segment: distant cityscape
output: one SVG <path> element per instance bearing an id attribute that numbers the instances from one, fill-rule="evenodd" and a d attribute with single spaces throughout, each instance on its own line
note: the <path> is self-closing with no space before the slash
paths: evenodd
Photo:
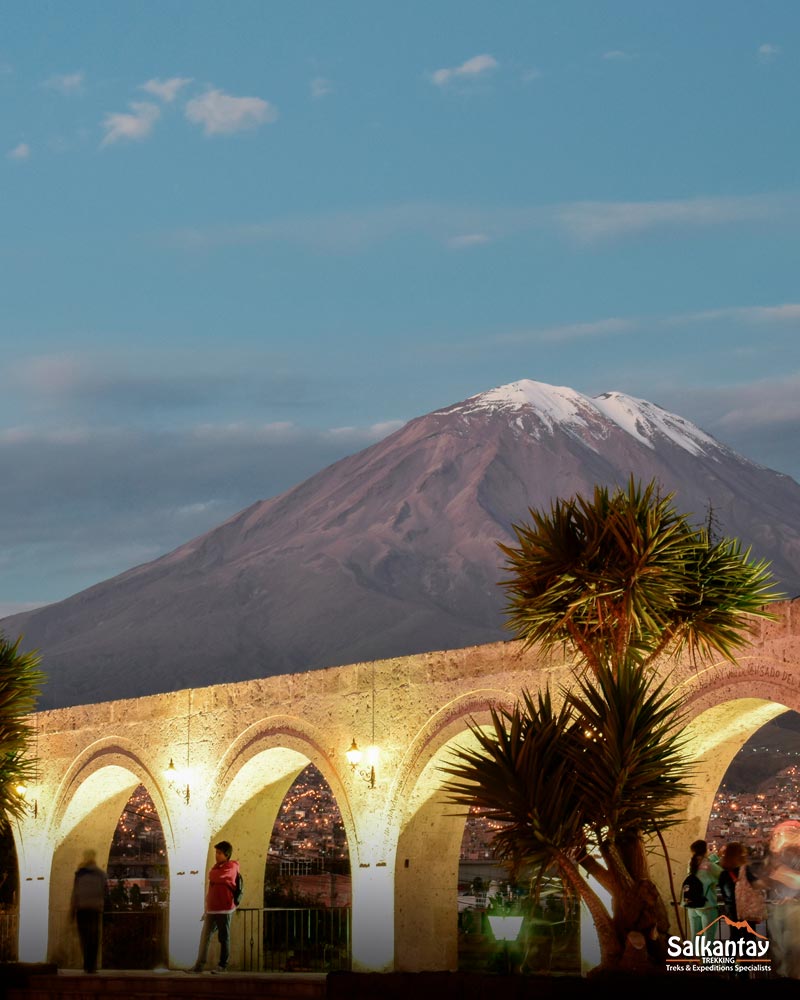
<path id="1" fill-rule="evenodd" d="M 783 819 L 800 819 L 800 751 L 750 743 L 741 749 L 715 797 L 706 834 L 711 851 L 718 851 L 726 841 L 736 840 L 746 844 L 757 857 L 766 849 L 772 828 Z M 274 889 L 279 882 L 285 888 L 292 879 L 315 876 L 325 872 L 346 876 L 349 872 L 349 852 L 344 826 L 336 800 L 322 774 L 311 764 L 298 777 L 284 799 L 267 846 L 267 883 Z M 121 817 L 115 833 L 109 864 L 109 876 L 126 885 L 118 888 L 119 904 L 123 907 L 131 895 L 144 903 L 164 898 L 167 891 L 166 851 L 160 821 L 149 794 L 141 786 L 132 796 Z M 472 813 L 467 817 L 459 859 L 466 866 L 493 862 L 492 839 L 499 825 Z M 761 779 L 756 787 L 743 790 L 742 775 L 748 772 L 770 775 Z M 728 781 L 728 775 L 736 773 L 737 781 Z"/>
<path id="2" fill-rule="evenodd" d="M 787 819 L 800 820 L 800 760 L 785 766 L 760 783 L 757 790 L 740 790 L 724 780 L 715 797 L 706 833 L 710 851 L 717 852 L 727 841 L 738 841 L 746 845 L 754 857 L 764 856 L 772 830 L 780 822 Z M 770 756 L 778 766 L 789 756 L 800 758 L 800 754 L 794 751 L 786 753 L 767 746 L 747 746 L 740 751 L 740 755 L 760 754 Z"/>

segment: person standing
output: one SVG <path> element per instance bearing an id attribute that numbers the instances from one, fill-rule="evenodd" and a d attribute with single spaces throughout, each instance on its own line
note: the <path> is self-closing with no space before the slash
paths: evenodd
<path id="1" fill-rule="evenodd" d="M 719 879 L 719 887 L 723 905 L 723 912 L 734 924 L 739 922 L 736 898 L 736 886 L 740 878 L 748 876 L 746 861 L 747 855 L 746 849 L 741 842 L 730 842 L 723 846 L 720 856 L 720 863 L 722 870 Z M 746 928 L 741 928 L 729 925 L 729 935 L 732 940 L 744 939 L 749 932 Z"/>
<path id="2" fill-rule="evenodd" d="M 718 882 L 722 869 L 716 861 L 708 856 L 708 848 L 706 840 L 697 840 L 690 845 L 692 854 L 686 873 L 696 875 L 702 884 L 703 896 L 703 906 L 687 907 L 687 936 L 693 939 L 702 931 L 706 932 L 705 936 L 709 939 L 717 938 L 717 926 L 715 922 L 719 915 L 719 908 L 716 895 Z"/>
<path id="3" fill-rule="evenodd" d="M 105 904 L 107 881 L 107 873 L 96 864 L 96 853 L 93 849 L 84 852 L 83 860 L 74 877 L 70 908 L 72 917 L 76 922 L 83 958 L 83 968 L 86 973 L 97 973 L 102 917 Z"/>
<path id="4" fill-rule="evenodd" d="M 231 860 L 232 845 L 224 840 L 214 845 L 216 863 L 209 869 L 209 882 L 205 902 L 205 910 L 197 961 L 190 971 L 197 973 L 202 971 L 207 959 L 210 940 L 215 930 L 218 936 L 220 948 L 219 964 L 213 969 L 211 973 L 223 973 L 227 968 L 230 950 L 230 927 L 232 914 L 235 910 L 234 894 L 240 866 L 237 861 Z"/>
<path id="5" fill-rule="evenodd" d="M 778 824 L 773 830 L 769 846 L 768 861 L 763 880 L 767 885 L 767 928 L 774 972 L 781 978 L 800 979 L 800 822 L 789 820 Z"/>

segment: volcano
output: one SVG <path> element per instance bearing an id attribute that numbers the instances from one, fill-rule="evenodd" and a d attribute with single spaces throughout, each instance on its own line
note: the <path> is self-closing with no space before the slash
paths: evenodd
<path id="1" fill-rule="evenodd" d="M 525 380 L 490 390 L 414 419 L 382 441 L 339 461 L 277 497 L 256 502 L 216 528 L 167 554 L 53 604 L 1 620 L 0 627 L 10 636 L 23 635 L 22 648 L 39 650 L 48 679 L 38 705 L 49 708 L 122 698 L 510 639 L 503 616 L 503 559 L 496 543 L 514 541 L 512 525 L 527 520 L 529 508 L 549 507 L 555 498 L 593 492 L 595 485 L 624 486 L 631 476 L 674 494 L 676 507 L 699 525 L 711 514 L 719 533 L 739 538 L 755 558 L 768 559 L 778 584 L 790 597 L 800 592 L 800 486 L 791 478 L 746 460 L 690 422 L 646 401 L 611 391 L 592 398 L 571 389 Z"/>

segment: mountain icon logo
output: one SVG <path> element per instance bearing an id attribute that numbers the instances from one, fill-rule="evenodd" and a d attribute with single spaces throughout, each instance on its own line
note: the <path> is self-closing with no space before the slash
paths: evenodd
<path id="1" fill-rule="evenodd" d="M 769 940 L 766 936 L 758 933 L 753 928 L 747 920 L 734 921 L 726 915 L 721 915 L 698 932 L 698 936 L 704 934 L 718 924 L 722 922 L 730 928 L 739 929 L 746 929 L 749 933 L 762 940 Z"/>

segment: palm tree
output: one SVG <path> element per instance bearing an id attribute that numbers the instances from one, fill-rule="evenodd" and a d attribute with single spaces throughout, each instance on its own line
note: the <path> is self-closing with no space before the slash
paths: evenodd
<path id="1" fill-rule="evenodd" d="M 646 841 L 680 820 L 680 799 L 690 791 L 689 763 L 684 753 L 681 710 L 669 689 L 669 679 L 651 669 L 658 659 L 688 651 L 698 661 L 714 653 L 735 662 L 736 651 L 748 642 L 752 617 L 772 617 L 766 605 L 780 596 L 773 591 L 767 564 L 753 561 L 734 539 L 714 540 L 708 528 L 694 528 L 672 503 L 672 494 L 660 498 L 654 482 L 643 488 L 631 480 L 624 491 L 597 487 L 592 498 L 558 499 L 547 513 L 530 510 L 532 525 L 514 526 L 518 546 L 500 546 L 507 559 L 507 623 L 526 648 L 536 643 L 545 651 L 561 646 L 575 655 L 572 685 L 562 690 L 559 708 L 547 689 L 535 698 L 526 690 L 512 710 L 490 706 L 491 726 L 470 725 L 475 745 L 456 749 L 444 770 L 449 801 L 477 809 L 503 825 L 495 840 L 496 851 L 517 877 L 524 872 L 535 880 L 552 869 L 559 873 L 567 891 L 581 897 L 594 919 L 601 950 L 600 970 L 619 967 L 625 961 L 627 944 L 646 942 L 651 962 L 660 963 L 669 922 L 666 908 L 649 874 Z M 592 886 L 592 878 L 610 894 L 610 910 Z"/>
<path id="2" fill-rule="evenodd" d="M 0 828 L 11 819 L 20 817 L 27 808 L 23 787 L 34 778 L 37 764 L 30 752 L 31 730 L 26 717 L 35 707 L 43 677 L 39 667 L 40 658 L 36 652 L 21 653 L 19 649 L 21 637 L 12 643 L 0 630 Z"/>

